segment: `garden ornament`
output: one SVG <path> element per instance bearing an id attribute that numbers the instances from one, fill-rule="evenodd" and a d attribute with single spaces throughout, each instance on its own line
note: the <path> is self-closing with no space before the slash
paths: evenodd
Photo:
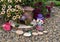
<path id="1" fill-rule="evenodd" d="M 37 25 L 41 25 L 45 22 L 43 20 L 37 19 Z"/>
<path id="2" fill-rule="evenodd" d="M 31 23 L 34 27 L 37 23 L 35 19 L 33 19 L 33 21 Z"/>

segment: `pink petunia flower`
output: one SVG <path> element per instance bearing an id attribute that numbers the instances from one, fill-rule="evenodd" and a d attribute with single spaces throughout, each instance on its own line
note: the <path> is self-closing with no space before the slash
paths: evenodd
<path id="1" fill-rule="evenodd" d="M 51 10 L 51 6 L 46 6 L 46 7 L 50 13 Z"/>
<path id="2" fill-rule="evenodd" d="M 11 26 L 9 22 L 6 22 L 6 23 L 2 25 L 3 29 L 6 31 L 10 31 L 11 30 Z"/>
<path id="3" fill-rule="evenodd" d="M 46 14 L 46 18 L 50 18 L 52 16 L 50 14 Z"/>

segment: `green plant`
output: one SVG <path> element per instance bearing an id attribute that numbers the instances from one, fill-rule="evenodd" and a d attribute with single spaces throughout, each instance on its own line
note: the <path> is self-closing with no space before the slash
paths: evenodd
<path id="1" fill-rule="evenodd" d="M 0 0 L 0 15 L 2 15 L 5 21 L 10 20 L 16 20 L 21 18 L 18 18 L 22 15 L 23 11 L 21 9 L 20 4 L 16 5 L 18 4 L 14 1 L 16 0 Z M 15 7 L 16 6 L 18 7 Z"/>
<path id="2" fill-rule="evenodd" d="M 60 1 L 55 0 L 51 0 L 44 3 L 49 5 L 51 3 L 49 2 L 54 2 L 55 7 L 56 6 L 60 6 Z"/>
<path id="3" fill-rule="evenodd" d="M 1 30 L 4 28 L 0 27 L 0 31 Z"/>
<path id="4" fill-rule="evenodd" d="M 21 0 L 21 2 L 18 0 L 2 0 L 4 1 L 0 0 L 0 15 L 2 15 L 5 21 L 9 20 L 13 20 L 17 22 L 21 17 L 23 13 L 22 7 L 26 6 L 30 6 L 34 8 L 35 9 L 36 8 L 40 8 L 38 9 L 39 13 L 43 14 L 45 16 L 47 13 L 46 4 L 47 0 Z M 34 5 L 37 3 L 37 6 Z M 39 11 L 40 9 L 41 11 L 42 12 Z"/>
<path id="5" fill-rule="evenodd" d="M 56 6 L 60 6 L 60 1 L 54 1 L 55 5 Z"/>

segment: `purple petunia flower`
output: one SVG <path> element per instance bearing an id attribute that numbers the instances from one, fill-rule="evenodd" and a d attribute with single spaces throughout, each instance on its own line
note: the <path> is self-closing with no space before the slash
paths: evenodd
<path id="1" fill-rule="evenodd" d="M 46 7 L 50 13 L 51 10 L 51 6 L 46 6 Z"/>
<path id="2" fill-rule="evenodd" d="M 44 20 L 44 18 L 42 14 L 38 14 L 37 19 L 39 19 Z"/>
<path id="3" fill-rule="evenodd" d="M 36 20 L 38 14 L 40 14 L 41 10 L 40 8 L 35 8 L 33 11 L 33 16 Z"/>
<path id="4" fill-rule="evenodd" d="M 42 14 L 38 14 L 38 17 L 43 17 L 43 15 Z"/>
<path id="5" fill-rule="evenodd" d="M 42 6 L 42 2 L 39 2 L 39 5 Z"/>
<path id="6" fill-rule="evenodd" d="M 38 16 L 37 19 L 45 20 L 44 19 L 44 17 L 39 18 Z"/>
<path id="7" fill-rule="evenodd" d="M 46 14 L 46 18 L 50 18 L 52 16 L 50 14 Z"/>
<path id="8" fill-rule="evenodd" d="M 40 8 L 36 8 L 33 10 L 33 14 L 38 14 L 42 11 L 41 10 Z"/>

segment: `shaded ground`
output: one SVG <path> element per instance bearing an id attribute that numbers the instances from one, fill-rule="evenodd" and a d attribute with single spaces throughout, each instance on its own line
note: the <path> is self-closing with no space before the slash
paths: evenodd
<path id="1" fill-rule="evenodd" d="M 2 30 L 0 30 L 0 42 L 60 42 L 60 10 L 57 8 L 52 9 L 55 11 L 52 17 L 48 19 L 46 19 L 46 23 L 44 25 L 44 30 L 47 30 L 48 32 L 48 34 L 44 34 L 41 36 L 35 36 L 29 37 L 25 37 L 21 35 L 22 36 L 19 36 L 16 34 L 10 31 L 11 32 L 6 32 Z"/>

